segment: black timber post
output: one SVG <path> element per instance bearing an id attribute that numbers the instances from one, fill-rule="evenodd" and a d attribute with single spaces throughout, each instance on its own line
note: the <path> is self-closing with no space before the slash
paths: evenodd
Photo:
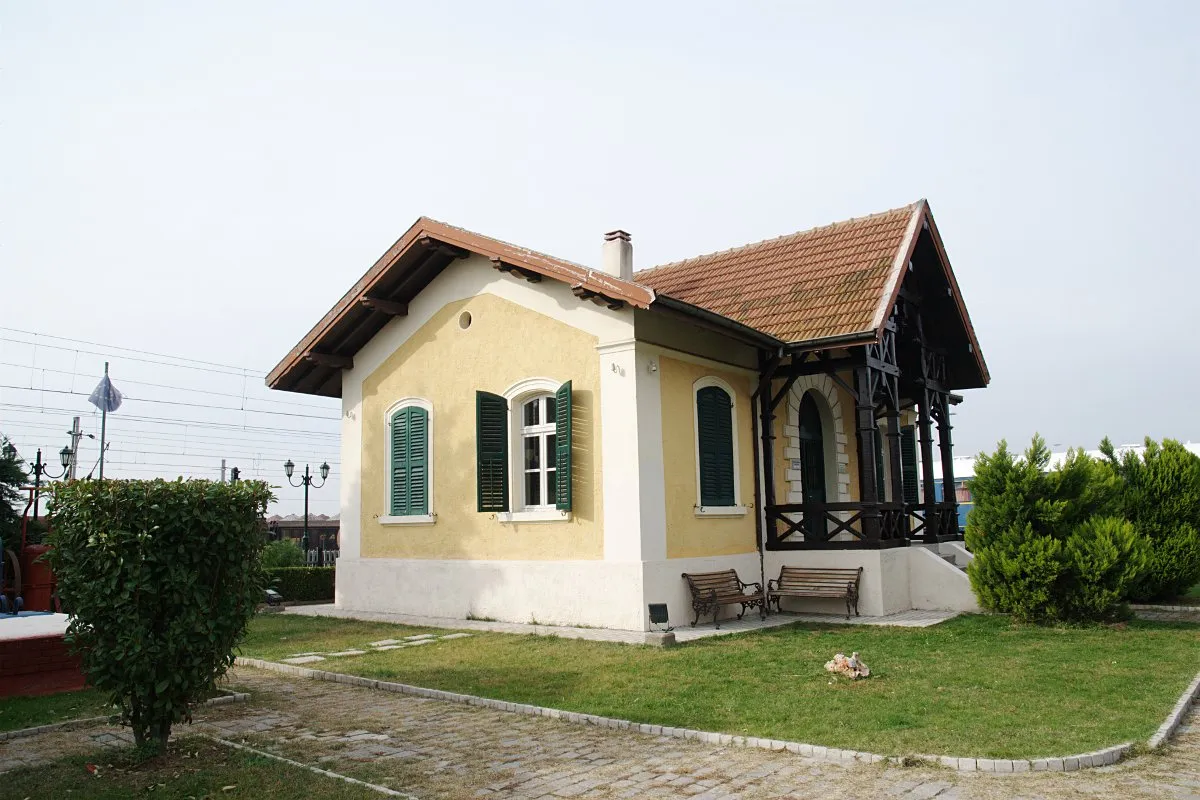
<path id="1" fill-rule="evenodd" d="M 887 430 L 886 436 L 888 461 L 891 479 L 890 484 L 891 502 L 903 504 L 904 500 L 901 446 L 900 441 L 900 414 L 896 407 L 889 405 L 886 410 Z M 907 514 L 902 514 L 901 518 L 907 521 Z"/>
<path id="2" fill-rule="evenodd" d="M 918 408 L 918 426 L 920 441 L 922 475 L 923 505 L 925 513 L 924 538 L 926 542 L 936 542 L 938 534 L 936 492 L 934 483 L 933 462 L 933 444 L 930 405 L 933 393 L 923 387 Z"/>
<path id="3" fill-rule="evenodd" d="M 779 359 L 768 361 L 761 358 L 759 395 L 760 417 L 760 430 L 763 458 L 763 495 L 765 507 L 763 511 L 766 527 L 766 539 L 768 548 L 775 544 L 778 530 L 776 521 L 772 514 L 776 504 L 773 443 L 774 439 L 773 417 L 771 405 L 771 392 L 772 378 L 778 366 Z"/>
<path id="4" fill-rule="evenodd" d="M 875 454 L 876 438 L 879 434 L 875 416 L 874 399 L 874 389 L 870 367 L 864 365 L 855 368 L 854 373 L 856 424 L 856 433 L 858 452 L 859 493 L 862 506 L 861 518 L 862 536 L 865 541 L 876 542 L 880 540 L 880 515 Z"/>
<path id="5" fill-rule="evenodd" d="M 948 526 L 953 525 L 953 531 L 948 530 L 944 533 L 958 535 L 957 525 L 958 514 L 953 462 L 953 454 L 951 436 L 950 407 L 949 398 L 946 393 L 938 393 L 938 432 L 942 469 L 943 503 L 949 514 Z"/>

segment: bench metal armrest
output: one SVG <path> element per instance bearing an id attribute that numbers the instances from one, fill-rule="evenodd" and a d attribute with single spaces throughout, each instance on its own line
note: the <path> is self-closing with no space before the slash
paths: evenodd
<path id="1" fill-rule="evenodd" d="M 763 593 L 763 587 L 761 583 L 755 582 L 749 583 L 743 582 L 739 580 L 743 591 L 751 587 L 755 587 L 758 593 Z"/>
<path id="2" fill-rule="evenodd" d="M 779 580 L 775 579 L 768 579 L 767 585 L 768 591 L 774 591 L 778 590 L 780 584 Z"/>

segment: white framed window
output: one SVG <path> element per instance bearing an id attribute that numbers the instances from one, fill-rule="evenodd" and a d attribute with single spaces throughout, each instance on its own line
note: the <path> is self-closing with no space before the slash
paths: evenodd
<path id="1" fill-rule="evenodd" d="M 407 397 L 394 402 L 386 412 L 386 432 L 387 468 L 385 472 L 385 508 L 377 520 L 384 525 L 429 524 L 436 521 L 433 502 L 433 404 L 423 398 Z"/>
<path id="2" fill-rule="evenodd" d="M 562 443 L 557 441 L 558 394 L 564 387 L 562 382 L 547 378 L 529 378 L 513 385 L 502 395 L 508 401 L 509 417 L 509 484 L 510 510 L 496 515 L 503 522 L 531 522 L 560 521 L 570 518 L 570 512 L 558 509 L 556 502 L 556 493 L 558 465 L 557 451 Z"/>
<path id="3" fill-rule="evenodd" d="M 522 510 L 554 510 L 555 478 L 555 451 L 556 447 L 555 398 L 553 394 L 537 395 L 523 401 L 519 410 L 520 419 L 518 464 L 513 465 L 521 470 L 518 508 Z"/>
<path id="4" fill-rule="evenodd" d="M 745 506 L 741 504 L 738 449 L 736 393 L 727 382 L 714 376 L 704 376 L 693 383 L 693 410 L 696 482 L 696 498 L 695 512 L 697 516 L 741 516 L 747 513 Z"/>

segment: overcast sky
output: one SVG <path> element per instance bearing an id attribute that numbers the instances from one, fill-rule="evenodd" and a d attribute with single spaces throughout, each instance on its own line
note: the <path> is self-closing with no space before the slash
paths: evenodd
<path id="1" fill-rule="evenodd" d="M 597 264 L 602 233 L 618 226 L 632 232 L 638 269 L 929 198 L 990 368 L 993 383 L 958 407 L 956 439 L 960 454 L 1043 433 L 1051 444 L 1093 446 L 1106 434 L 1123 443 L 1149 435 L 1200 440 L 1196 346 L 1200 198 L 1200 5 L 1182 2 L 936 3 L 758 3 L 5 3 L 0 10 L 0 289 L 0 426 L 23 445 L 58 450 L 73 412 L 98 429 L 84 397 L 109 356 L 117 385 L 133 398 L 111 420 L 114 443 L 132 466 L 160 448 L 167 473 L 184 460 L 166 442 L 187 439 L 197 469 L 210 470 L 224 447 L 276 481 L 284 454 L 298 461 L 336 459 L 336 403 L 264 391 L 261 374 L 272 367 L 418 215 L 424 214 L 586 264 Z M 238 367 L 212 372 L 166 366 L 147 355 L 34 338 L 14 328 Z M 336 473 L 313 510 L 336 511 Z M 234 431 L 238 425 L 315 434 Z M 209 423 L 185 428 L 167 419 Z"/>

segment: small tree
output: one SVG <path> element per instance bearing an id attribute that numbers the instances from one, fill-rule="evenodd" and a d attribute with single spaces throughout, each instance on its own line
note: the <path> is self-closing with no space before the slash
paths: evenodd
<path id="1" fill-rule="evenodd" d="M 1064 619 L 1096 619 L 1114 616 L 1123 593 L 1140 573 L 1144 560 L 1130 529 L 1120 521 L 1102 517 L 1118 506 L 1119 481 L 1111 467 L 1079 450 L 1069 451 L 1063 464 L 1048 472 L 1050 453 L 1041 437 L 1035 435 L 1023 458 L 1014 457 L 1002 440 L 994 454 L 982 454 L 976 459 L 975 476 L 970 485 L 976 505 L 968 518 L 966 541 L 975 556 L 967 570 L 973 590 L 984 608 L 1010 614 L 1023 621 L 1052 622 Z"/>
<path id="2" fill-rule="evenodd" d="M 266 544 L 262 554 L 262 565 L 264 569 L 299 567 L 306 566 L 305 554 L 293 540 L 283 539 Z"/>
<path id="3" fill-rule="evenodd" d="M 259 560 L 264 538 L 260 521 L 272 494 L 264 482 L 159 481 L 80 481 L 54 485 L 52 507 L 51 560 L 63 602 L 73 615 L 66 639 L 80 655 L 90 684 L 110 694 L 111 701 L 122 709 L 122 722 L 132 727 L 136 744 L 165 745 L 173 723 L 190 719 L 190 709 L 233 664 L 234 650 L 262 596 L 263 578 Z"/>
<path id="4" fill-rule="evenodd" d="M 1147 567 L 1129 593 L 1138 600 L 1168 599 L 1181 595 L 1200 579 L 1200 459 L 1177 441 L 1166 439 L 1160 444 L 1147 437 L 1142 457 L 1131 451 L 1118 456 L 1110 440 L 1106 438 L 1100 448 L 1120 480 L 1120 511 L 1133 525 L 1137 532 L 1148 540 L 1150 549 Z"/>
<path id="5" fill-rule="evenodd" d="M 25 499 L 21 488 L 29 483 L 24 461 L 7 437 L 0 436 L 0 540 L 4 541 L 7 548 L 20 536 L 21 513 L 16 508 Z"/>

